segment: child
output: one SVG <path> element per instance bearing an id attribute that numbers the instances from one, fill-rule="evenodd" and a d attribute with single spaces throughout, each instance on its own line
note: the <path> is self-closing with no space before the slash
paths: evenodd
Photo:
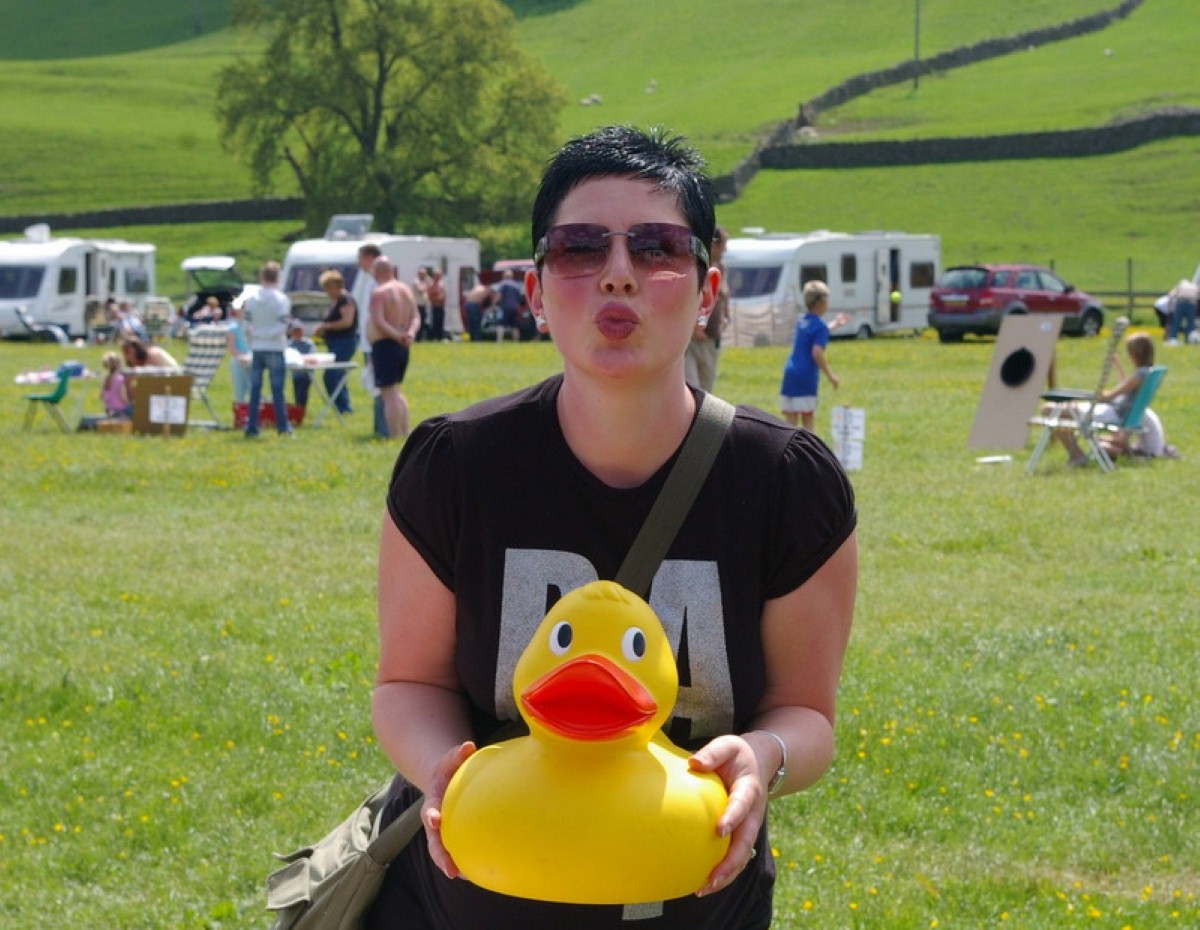
<path id="1" fill-rule="evenodd" d="M 1147 334 L 1139 332 L 1128 336 L 1125 343 L 1126 352 L 1135 369 L 1127 376 L 1118 360 L 1114 359 L 1121 381 L 1113 388 L 1100 391 L 1096 397 L 1097 402 L 1091 411 L 1091 421 L 1113 425 L 1120 424 L 1139 390 L 1150 368 L 1154 366 L 1155 353 L 1153 340 Z M 1070 466 L 1078 467 L 1086 464 L 1089 459 L 1078 443 L 1074 428 L 1055 429 L 1053 436 L 1068 449 Z M 1044 414 L 1077 421 L 1087 413 L 1088 403 L 1076 401 L 1068 404 L 1053 405 L 1043 411 Z M 1112 458 L 1131 451 L 1120 435 L 1101 442 Z M 1165 444 L 1161 440 L 1161 425 L 1159 425 L 1159 442 L 1154 446 L 1160 450 Z"/>
<path id="2" fill-rule="evenodd" d="M 289 347 L 294 350 L 302 356 L 313 353 L 316 347 L 314 342 L 305 335 L 303 324 L 298 321 L 292 321 L 288 327 Z M 295 405 L 306 410 L 308 398 L 313 376 L 310 372 L 302 370 L 295 370 L 292 377 Z"/>
<path id="3" fill-rule="evenodd" d="M 824 282 L 814 280 L 806 283 L 803 289 L 803 297 L 807 313 L 798 321 L 792 352 L 785 366 L 781 390 L 781 410 L 785 419 L 794 426 L 800 424 L 808 431 L 813 431 L 820 375 L 822 371 L 836 390 L 840 381 L 832 371 L 825 357 L 824 348 L 828 343 L 830 332 L 848 323 L 850 319 L 848 314 L 840 314 L 828 326 L 821 317 L 827 312 L 829 290 Z"/>
<path id="4" fill-rule="evenodd" d="M 104 354 L 102 360 L 103 366 L 107 372 L 101 390 L 101 398 L 105 408 L 107 417 L 111 419 L 130 419 L 132 415 L 132 404 L 125 376 L 120 371 L 122 360 L 116 352 L 110 351 Z"/>

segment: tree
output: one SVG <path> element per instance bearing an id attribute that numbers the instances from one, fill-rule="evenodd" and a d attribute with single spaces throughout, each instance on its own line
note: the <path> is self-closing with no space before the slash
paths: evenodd
<path id="1" fill-rule="evenodd" d="M 239 60 L 222 71 L 217 90 L 217 116 L 226 147 L 246 159 L 258 194 L 269 191 L 279 169 L 292 171 L 306 202 L 306 223 L 311 231 L 320 231 L 332 212 L 370 212 L 381 230 L 459 234 L 475 224 L 512 222 L 527 216 L 539 170 L 553 147 L 558 113 L 566 97 L 550 76 L 520 47 L 514 16 L 499 0 L 233 0 L 234 25 L 264 32 L 267 45 L 260 58 Z"/>

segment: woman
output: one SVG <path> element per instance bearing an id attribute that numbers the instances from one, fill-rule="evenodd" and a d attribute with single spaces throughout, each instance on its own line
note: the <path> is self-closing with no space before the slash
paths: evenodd
<path id="1" fill-rule="evenodd" d="M 323 320 L 314 330 L 314 335 L 323 338 L 329 352 L 333 353 L 336 362 L 346 362 L 352 359 L 358 346 L 357 323 L 357 307 L 353 298 L 346 290 L 344 277 L 338 270 L 330 269 L 320 275 L 319 284 L 329 297 L 332 303 Z M 345 378 L 345 372 L 337 369 L 327 369 L 323 375 L 326 391 L 333 399 L 338 412 L 344 414 L 352 412 L 348 388 L 334 395 L 340 382 Z"/>
<path id="2" fill-rule="evenodd" d="M 539 330 L 550 335 L 563 359 L 563 373 L 529 389 L 424 423 L 410 437 L 395 467 L 381 539 L 379 585 L 381 655 L 372 715 L 380 742 L 399 772 L 389 817 L 422 790 L 424 832 L 394 861 L 367 925 L 439 927 L 617 927 L 635 913 L 645 928 L 761 928 L 769 925 L 774 871 L 766 829 L 767 795 L 800 790 L 816 781 L 832 762 L 835 695 L 852 618 L 857 568 L 853 493 L 837 462 L 820 441 L 754 409 L 740 408 L 710 475 L 652 584 L 649 600 L 680 644 L 682 691 L 667 735 L 693 752 L 693 767 L 718 774 L 730 793 L 717 829 L 731 840 L 728 852 L 696 895 L 664 902 L 657 912 L 526 901 L 487 892 L 461 879 L 439 836 L 441 800 L 453 771 L 506 720 L 518 720 L 510 689 L 513 665 L 554 597 L 596 578 L 612 578 L 647 514 L 693 421 L 700 393 L 684 383 L 684 354 L 694 328 L 713 308 L 721 276 L 707 264 L 715 214 L 698 155 L 679 140 L 612 126 L 566 144 L 546 170 L 534 208 L 533 231 L 537 268 L 526 275 L 525 290 Z M 474 465 L 487 454 L 490 481 L 475 481 Z"/>
<path id="3" fill-rule="evenodd" d="M 122 343 L 122 349 L 124 361 L 127 368 L 148 368 L 181 369 L 180 364 L 164 349 L 155 345 L 149 345 L 137 337 L 127 336 Z"/>

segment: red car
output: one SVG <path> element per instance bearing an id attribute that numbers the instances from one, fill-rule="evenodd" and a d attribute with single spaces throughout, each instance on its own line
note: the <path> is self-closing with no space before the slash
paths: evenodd
<path id="1" fill-rule="evenodd" d="M 1070 334 L 1094 336 L 1100 332 L 1104 322 L 1103 307 L 1099 300 L 1065 282 L 1049 269 L 1028 264 L 977 264 L 951 267 L 945 271 L 931 292 L 928 324 L 938 331 L 939 340 L 944 343 L 961 341 L 964 334 L 996 334 L 1005 315 L 1012 314 L 1057 314 L 1063 318 L 1062 332 Z"/>

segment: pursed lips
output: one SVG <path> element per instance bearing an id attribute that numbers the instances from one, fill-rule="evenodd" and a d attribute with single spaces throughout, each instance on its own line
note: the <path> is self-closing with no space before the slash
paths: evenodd
<path id="1" fill-rule="evenodd" d="M 625 304 L 606 304 L 597 314 L 594 319 L 594 323 L 597 328 L 606 338 L 615 339 L 622 339 L 630 335 L 640 323 L 638 315 Z"/>

